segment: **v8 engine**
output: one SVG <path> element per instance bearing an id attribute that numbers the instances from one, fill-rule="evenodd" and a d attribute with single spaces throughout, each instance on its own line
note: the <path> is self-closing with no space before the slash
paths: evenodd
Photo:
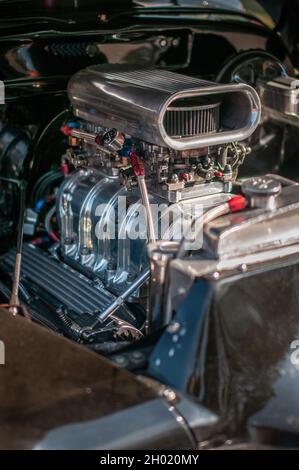
<path id="1" fill-rule="evenodd" d="M 169 259 L 185 256 L 191 260 L 204 250 L 208 238 L 201 228 L 213 218 L 243 209 L 246 205 L 244 197 L 239 195 L 241 187 L 237 180 L 239 167 L 250 152 L 249 139 L 259 124 L 261 115 L 261 104 L 257 91 L 243 83 L 222 85 L 161 70 L 128 66 L 94 66 L 77 73 L 70 81 L 68 91 L 73 117 L 62 123 L 61 133 L 68 142 L 68 148 L 61 158 L 62 181 L 52 196 L 51 208 L 45 211 L 45 226 L 54 243 L 44 246 L 39 237 L 24 245 L 21 288 L 38 320 L 79 341 L 105 345 L 141 336 L 171 322 L 173 298 L 169 299 L 165 286 Z M 11 271 L 16 254 L 12 251 L 2 259 L 4 270 Z M 45 306 L 49 297 L 55 312 Z M 40 302 L 46 314 L 40 318 Z M 149 294 L 150 264 L 152 268 L 151 287 Z"/>
<path id="2" fill-rule="evenodd" d="M 185 449 L 299 448 L 299 340 L 299 162 L 298 158 L 299 98 L 299 1 L 240 0 L 178 1 L 102 0 L 16 1 L 0 3 L 0 241 L 0 407 L 0 448 L 71 449 Z"/>

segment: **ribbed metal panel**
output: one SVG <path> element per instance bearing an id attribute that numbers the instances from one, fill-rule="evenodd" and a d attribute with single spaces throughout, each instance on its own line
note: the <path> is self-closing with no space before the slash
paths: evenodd
<path id="1" fill-rule="evenodd" d="M 67 307 L 78 314 L 83 313 L 87 313 L 91 314 L 96 311 L 101 312 L 115 300 L 115 296 L 103 288 L 99 287 L 83 275 L 79 274 L 67 265 L 57 261 L 46 253 L 30 245 L 24 244 L 23 253 L 22 272 L 20 273 L 33 283 L 42 288 Z M 3 258 L 2 262 L 13 269 L 15 262 L 15 251 L 11 251 Z"/>
<path id="2" fill-rule="evenodd" d="M 167 91 L 171 93 L 186 89 L 190 90 L 205 86 L 205 87 L 214 86 L 216 85 L 212 82 L 167 71 L 150 68 L 134 68 L 132 71 L 130 65 L 124 65 L 118 66 L 119 71 L 113 71 L 110 63 L 109 65 L 103 64 L 99 68 L 92 66 L 87 69 L 89 73 L 98 75 L 99 71 L 107 80 L 114 82 L 122 82 L 139 86 L 142 88 L 154 89 L 158 91 L 161 90 Z"/>
<path id="3" fill-rule="evenodd" d="M 217 132 L 219 129 L 220 115 L 220 103 L 210 104 L 210 105 L 183 107 L 170 107 L 166 112 L 164 122 L 165 131 L 172 137 L 183 137 L 194 136 L 204 134 L 211 134 Z"/>

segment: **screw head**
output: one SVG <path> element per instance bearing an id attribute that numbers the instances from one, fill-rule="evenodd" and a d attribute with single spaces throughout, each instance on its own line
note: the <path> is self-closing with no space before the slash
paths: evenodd
<path id="1" fill-rule="evenodd" d="M 170 403 L 175 401 L 177 397 L 176 398 L 176 394 L 173 390 L 169 389 L 165 389 L 163 393 L 164 396 L 169 403 L 170 401 Z"/>
<path id="2" fill-rule="evenodd" d="M 244 263 L 243 263 L 238 267 L 240 268 L 238 268 L 240 272 L 244 272 L 243 273 L 247 271 L 248 268 L 246 264 Z"/>
<path id="3" fill-rule="evenodd" d="M 219 280 L 220 276 L 220 274 L 217 270 L 216 272 L 212 273 L 212 279 L 215 280 Z"/>
<path id="4" fill-rule="evenodd" d="M 161 39 L 159 44 L 161 48 L 165 48 L 167 45 L 167 40 L 165 39 Z"/>

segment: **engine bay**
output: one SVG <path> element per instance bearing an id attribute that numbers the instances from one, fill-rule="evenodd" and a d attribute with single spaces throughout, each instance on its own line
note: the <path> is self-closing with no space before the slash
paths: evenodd
<path id="1" fill-rule="evenodd" d="M 35 207 L 30 209 L 33 220 L 31 241 L 24 246 L 20 292 L 31 311 L 36 312 L 36 319 L 57 329 L 79 342 L 104 343 L 138 339 L 145 334 L 145 325 L 151 329 L 147 316 L 148 302 L 149 261 L 147 251 L 147 241 L 166 240 L 171 236 L 166 230 L 179 240 L 178 226 L 182 213 L 189 226 L 193 225 L 192 203 L 202 205 L 205 211 L 229 199 L 241 165 L 250 149 L 241 143 L 220 145 L 239 136 L 244 140 L 256 129 L 260 116 L 260 107 L 257 93 L 246 85 L 219 85 L 172 73 L 132 67 L 107 66 L 91 68 L 77 74 L 69 84 L 69 97 L 73 107 L 74 119 L 63 123 L 60 130 L 69 142 L 69 148 L 61 158 L 60 171 L 43 176 L 34 191 L 36 199 Z M 2 261 L 8 276 L 15 264 L 15 254 L 12 250 Z M 35 238 L 40 213 L 47 235 Z M 88 89 L 91 83 L 97 88 L 105 90 L 97 102 L 89 100 L 97 93 Z M 152 207 L 159 207 L 158 220 L 150 232 Z M 44 188 L 48 191 L 49 184 L 53 192 L 43 197 Z M 48 311 L 47 303 L 55 307 L 55 313 Z M 132 116 L 130 121 L 124 121 L 127 113 Z M 170 227 L 165 226 L 166 214 Z M 47 312 L 40 318 L 40 311 Z M 138 236 L 134 235 L 138 224 Z M 118 127 L 108 128 L 111 123 Z M 98 101 L 99 109 L 93 107 Z"/>
<path id="2" fill-rule="evenodd" d="M 60 119 L 60 135 L 69 142 L 66 151 L 61 157 L 59 167 L 41 176 L 32 190 L 34 205 L 27 208 L 24 225 L 26 240 L 22 253 L 22 269 L 17 276 L 19 292 L 15 300 L 25 304 L 33 319 L 81 343 L 87 344 L 99 351 L 113 351 L 167 326 L 174 314 L 168 311 L 173 298 L 167 298 L 167 266 L 171 259 L 187 257 L 191 262 L 205 252 L 206 234 L 197 249 L 185 250 L 186 235 L 197 223 L 204 228 L 204 221 L 228 212 L 241 210 L 252 203 L 253 209 L 259 203 L 265 211 L 272 210 L 283 186 L 294 185 L 286 179 L 281 181 L 275 176 L 258 177 L 251 183 L 261 189 L 255 198 L 238 180 L 239 169 L 251 152 L 250 141 L 260 122 L 262 108 L 257 91 L 245 83 L 219 84 L 171 72 L 136 66 L 106 65 L 94 66 L 77 73 L 69 83 L 68 92 L 73 114 L 68 120 Z M 16 251 L 12 250 L 1 258 L 1 292 L 7 294 L 7 303 L 16 263 Z M 246 202 L 243 194 L 251 194 Z M 200 239 L 199 230 L 194 237 Z M 278 90 L 272 86 L 274 95 Z"/>
<path id="3" fill-rule="evenodd" d="M 297 20 L 286 15 L 292 1 L 280 6 L 281 19 L 270 17 L 258 2 L 198 2 L 116 1 L 99 2 L 39 2 L 45 8 L 38 11 L 32 1 L 1 5 L 0 66 L 0 219 L 0 346 L 6 346 L 1 415 L 5 416 L 2 445 L 42 448 L 172 448 L 230 448 L 236 439 L 260 445 L 298 446 L 298 390 L 299 184 L 298 144 L 299 106 Z"/>
<path id="4" fill-rule="evenodd" d="M 163 331 L 175 316 L 178 305 L 169 293 L 171 266 L 183 259 L 191 263 L 202 256 L 217 259 L 220 254 L 211 252 L 212 236 L 206 234 L 205 226 L 213 215 L 217 218 L 236 205 L 235 210 L 250 210 L 251 201 L 270 199 L 263 210 L 270 210 L 283 188 L 292 185 L 288 179 L 279 179 L 274 173 L 289 151 L 296 134 L 297 113 L 292 104 L 297 95 L 290 76 L 293 72 L 289 58 L 280 52 L 275 40 L 268 52 L 264 35 L 256 36 L 257 50 L 242 50 L 249 33 L 244 31 L 229 38 L 221 31 L 180 28 L 163 28 L 157 33 L 147 31 L 110 33 L 80 41 L 37 38 L 36 43 L 24 45 L 22 52 L 33 58 L 37 52 L 41 59 L 39 75 L 32 75 L 34 94 L 43 84 L 47 61 L 69 70 L 75 56 L 79 67 L 67 84 L 67 110 L 61 111 L 37 134 L 28 182 L 24 170 L 31 145 L 30 136 L 36 132 L 35 125 L 22 125 L 26 115 L 20 103 L 20 124 L 13 124 L 9 114 L 19 85 L 7 91 L 11 102 L 4 111 L 0 135 L 2 149 L 1 170 L 0 226 L 3 245 L 0 267 L 0 293 L 3 306 L 13 303 L 24 305 L 25 315 L 59 333 L 102 352 L 117 350 Z M 243 181 L 250 177 L 261 178 L 260 184 L 279 186 L 277 194 L 254 198 L 243 191 Z M 22 255 L 10 244 L 15 231 L 24 232 Z M 196 53 L 204 43 L 219 59 L 210 62 L 207 52 L 201 48 L 201 60 L 197 62 Z M 24 208 L 25 212 L 22 230 L 17 216 Z M 189 231 L 198 243 L 190 250 Z M 235 48 L 237 52 L 231 56 L 229 47 Z M 292 126 L 286 126 L 292 116 Z M 232 250 L 227 256 L 235 258 Z"/>

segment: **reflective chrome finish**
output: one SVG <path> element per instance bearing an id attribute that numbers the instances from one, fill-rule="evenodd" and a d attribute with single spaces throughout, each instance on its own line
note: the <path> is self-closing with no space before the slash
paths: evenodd
<path id="1" fill-rule="evenodd" d="M 150 269 L 145 269 L 135 280 L 127 290 L 121 295 L 112 303 L 111 303 L 109 307 L 98 316 L 98 322 L 102 322 L 106 320 L 121 306 L 133 295 L 136 290 L 138 291 L 141 286 L 149 279 L 150 275 Z"/>
<path id="2" fill-rule="evenodd" d="M 152 213 L 151 206 L 150 208 L 149 196 L 147 186 L 145 179 L 145 176 L 138 176 L 137 178 L 142 202 L 145 210 L 146 216 L 147 225 L 148 239 L 150 243 L 154 243 L 156 240 L 156 236 L 154 223 Z"/>
<path id="3" fill-rule="evenodd" d="M 258 80 L 258 90 L 261 100 L 264 112 L 267 117 L 274 120 L 299 127 L 299 81 L 292 77 L 287 76 L 285 77 L 280 77 L 274 80 L 267 81 L 262 79 Z"/>
<path id="4" fill-rule="evenodd" d="M 204 249 L 214 257 L 220 259 L 226 259 L 233 258 L 272 249 L 279 247 L 295 244 L 299 242 L 299 186 L 295 184 L 296 185 L 284 187 L 281 192 L 276 198 L 276 210 L 257 209 L 245 211 L 241 214 L 232 214 L 213 221 L 206 225 L 204 229 Z"/>
<path id="5" fill-rule="evenodd" d="M 150 260 L 151 268 L 150 301 L 149 299 L 150 308 L 149 329 L 155 328 L 154 329 L 165 326 L 168 324 L 171 319 L 165 315 L 167 311 L 166 307 L 168 287 L 168 275 L 169 271 L 168 269 L 169 263 L 175 256 L 179 248 L 179 243 L 172 241 L 161 241 L 148 245 L 148 252 Z"/>
<path id="6" fill-rule="evenodd" d="M 77 73 L 70 81 L 68 88 L 68 93 L 75 115 L 90 122 L 109 128 L 114 128 L 131 136 L 153 144 L 177 150 L 186 150 L 244 140 L 250 136 L 256 128 L 260 119 L 260 100 L 255 90 L 246 84 L 231 84 L 227 85 L 217 84 L 195 78 L 160 70 L 118 65 L 103 65 L 90 67 Z M 168 121 L 165 117 L 171 108 L 180 106 L 184 109 L 195 104 L 206 104 L 207 97 L 211 103 L 216 104 L 220 102 L 220 128 L 217 132 L 197 134 L 190 133 L 188 137 L 174 137 L 167 132 L 168 126 Z M 197 129 L 207 130 L 210 126 L 198 126 Z"/>
<path id="7" fill-rule="evenodd" d="M 147 228 L 146 219 L 139 188 L 134 188 L 130 191 L 120 185 L 118 177 L 108 175 L 96 168 L 89 168 L 85 170 L 80 170 L 71 174 L 66 178 L 59 191 L 57 199 L 57 218 L 61 235 L 60 251 L 64 260 L 80 271 L 101 279 L 105 286 L 117 295 L 121 295 L 148 265 L 147 248 Z M 169 217 L 171 224 L 169 228 L 169 233 L 173 232 L 177 223 L 181 223 L 182 214 L 186 221 L 191 224 L 195 215 L 189 198 L 174 204 L 169 204 L 155 192 L 150 185 L 149 190 L 149 204 L 158 204 L 165 218 Z M 225 193 L 210 191 L 210 184 L 203 187 L 206 191 L 190 193 L 192 197 L 192 204 L 200 205 L 205 211 L 228 200 L 231 196 Z M 140 238 L 129 237 L 130 232 L 135 232 L 136 214 L 140 214 Z M 162 223 L 160 228 L 152 227 L 157 239 L 163 238 Z M 119 217 L 120 223 L 115 225 L 115 233 L 113 233 L 113 217 L 118 221 L 119 208 L 124 217 Z M 121 208 L 117 207 L 121 201 Z M 111 223 L 112 233 L 109 229 Z"/>
<path id="8" fill-rule="evenodd" d="M 269 211 L 267 207 L 261 208 L 253 208 L 239 213 L 226 215 L 216 219 L 208 221 L 204 227 L 203 236 L 203 251 L 192 257 L 176 258 L 170 261 L 168 275 L 169 285 L 165 315 L 171 316 L 185 298 L 195 279 L 206 278 L 216 282 L 228 276 L 237 275 L 248 273 L 262 267 L 263 269 L 272 268 L 277 264 L 281 266 L 291 264 L 299 252 L 299 185 L 287 179 L 274 175 L 266 175 L 263 179 L 262 188 L 257 179 L 257 185 L 253 185 L 253 179 L 244 182 L 243 187 L 256 197 L 257 195 L 271 193 L 270 198 L 276 193 L 276 209 Z M 266 188 L 264 182 L 269 182 Z"/>
<path id="9" fill-rule="evenodd" d="M 270 210 L 274 210 L 276 207 L 276 200 L 277 196 L 281 193 L 282 187 L 281 183 L 276 179 L 269 176 L 259 177 L 249 179 L 245 181 L 242 185 L 242 190 L 243 194 L 249 198 L 250 202 L 250 206 L 254 208 L 262 208 Z"/>

